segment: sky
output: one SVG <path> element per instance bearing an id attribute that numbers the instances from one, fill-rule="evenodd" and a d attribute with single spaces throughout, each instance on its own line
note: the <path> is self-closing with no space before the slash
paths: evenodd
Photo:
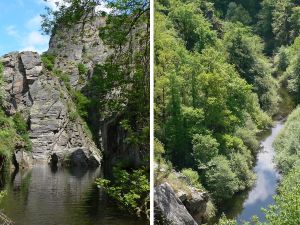
<path id="1" fill-rule="evenodd" d="M 61 0 L 49 0 L 46 2 L 43 0 L 0 0 L 0 56 L 13 51 L 35 51 L 41 53 L 47 50 L 49 41 L 49 36 L 42 35 L 41 28 L 41 19 L 40 14 L 43 14 L 45 11 L 45 6 L 49 6 L 54 9 L 56 5 L 55 3 Z"/>

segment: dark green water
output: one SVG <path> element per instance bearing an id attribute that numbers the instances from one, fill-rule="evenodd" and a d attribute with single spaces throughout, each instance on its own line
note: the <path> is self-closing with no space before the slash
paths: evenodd
<path id="1" fill-rule="evenodd" d="M 94 171 L 78 169 L 69 170 L 60 168 L 58 169 L 52 169 L 47 165 L 42 166 L 37 166 L 32 169 L 25 171 L 20 171 L 6 179 L 5 189 L 7 190 L 7 195 L 2 201 L 0 206 L 4 213 L 18 225 L 145 225 L 149 223 L 130 215 L 125 211 L 119 209 L 103 191 L 98 189 L 94 184 L 95 178 L 99 177 L 101 173 L 100 168 Z"/>

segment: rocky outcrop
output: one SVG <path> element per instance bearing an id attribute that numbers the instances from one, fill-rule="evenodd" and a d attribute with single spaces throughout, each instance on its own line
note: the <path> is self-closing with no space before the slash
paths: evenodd
<path id="1" fill-rule="evenodd" d="M 70 114 L 74 106 L 66 88 L 60 82 L 57 78 L 47 71 L 43 69 L 43 65 L 39 54 L 32 52 L 13 52 L 3 56 L 0 60 L 4 67 L 3 75 L 5 94 L 4 108 L 9 115 L 13 115 L 17 112 L 21 112 L 29 125 L 29 133 L 32 144 L 32 151 L 30 155 L 32 162 L 50 162 L 54 155 L 57 157 L 57 163 L 66 163 L 69 165 L 92 166 L 100 164 L 101 156 L 100 152 L 85 131 L 83 122 L 78 117 L 77 119 L 71 118 Z M 21 163 L 24 159 L 23 154 L 16 153 L 16 159 L 17 163 Z"/>
<path id="2" fill-rule="evenodd" d="M 193 218 L 187 210 L 180 199 L 177 197 L 171 186 L 167 183 L 163 183 L 156 187 L 155 186 L 154 195 L 154 201 L 155 207 L 157 211 L 156 213 L 161 213 L 162 215 L 169 224 L 184 225 L 197 225 L 196 221 Z"/>
<path id="3" fill-rule="evenodd" d="M 83 90 L 84 93 L 88 95 L 90 91 L 90 87 L 86 88 L 87 81 L 93 76 L 94 67 L 99 64 L 104 64 L 109 56 L 117 53 L 104 44 L 99 35 L 99 28 L 106 26 L 105 17 L 86 17 L 85 21 L 81 21 L 71 27 L 57 27 L 50 40 L 48 54 L 55 55 L 55 63 L 54 68 L 60 70 L 69 75 L 72 86 L 78 90 Z M 142 155 L 140 150 L 135 147 L 125 144 L 126 133 L 120 125 L 122 118 L 123 111 L 126 110 L 126 98 L 122 91 L 122 87 L 113 87 L 111 90 L 107 90 L 107 94 L 103 96 L 102 102 L 108 101 L 112 99 L 124 103 L 121 109 L 117 112 L 112 112 L 109 105 L 103 105 L 103 110 L 96 115 L 91 116 L 90 120 L 93 125 L 94 135 L 98 147 L 102 149 L 105 155 L 105 160 L 109 162 L 112 166 L 120 161 L 125 168 L 128 164 L 132 167 L 136 167 L 147 164 L 144 159 L 146 156 Z M 78 64 L 82 64 L 87 70 L 87 74 L 80 74 L 78 68 Z M 130 42 L 140 45 L 138 40 Z M 98 108 L 93 111 L 99 111 Z M 143 27 L 139 29 L 147 29 Z M 129 46 L 122 46 L 125 48 Z M 136 46 L 132 48 L 138 48 Z"/>
<path id="4" fill-rule="evenodd" d="M 50 40 L 48 53 L 56 56 L 55 64 L 55 68 L 63 71 L 70 74 L 71 81 L 71 85 L 81 88 L 92 74 L 93 69 L 96 64 L 100 64 L 104 63 L 106 59 L 112 52 L 102 41 L 99 36 L 99 28 L 105 26 L 105 18 L 101 17 L 96 17 L 90 18 L 86 18 L 87 21 L 82 21 L 75 25 L 71 27 L 58 27 L 53 35 Z M 78 64 L 83 64 L 88 70 L 88 74 L 80 74 L 78 70 Z"/>
<path id="5" fill-rule="evenodd" d="M 200 191 L 193 187 L 189 187 L 189 191 L 182 191 L 182 190 L 176 193 L 176 195 L 181 201 L 184 205 L 190 214 L 195 218 L 198 218 L 195 220 L 199 223 L 201 223 L 204 219 L 206 211 L 208 200 L 209 202 L 209 196 L 207 192 Z"/>

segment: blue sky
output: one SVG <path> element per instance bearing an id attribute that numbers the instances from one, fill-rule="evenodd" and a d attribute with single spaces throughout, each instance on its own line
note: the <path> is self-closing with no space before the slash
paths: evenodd
<path id="1" fill-rule="evenodd" d="M 42 14 L 46 11 L 44 9 L 46 5 L 50 6 L 51 8 L 55 8 L 55 2 L 59 1 L 61 0 L 48 0 L 48 4 L 42 0 L 0 0 L 0 56 L 12 51 L 20 51 L 27 50 L 36 51 L 40 53 L 47 50 L 48 48 L 49 37 L 42 34 L 40 26 L 41 22 L 40 14 Z"/>

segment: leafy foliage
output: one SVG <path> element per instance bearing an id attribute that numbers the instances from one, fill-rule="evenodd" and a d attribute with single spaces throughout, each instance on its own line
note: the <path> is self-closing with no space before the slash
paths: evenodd
<path id="1" fill-rule="evenodd" d="M 155 22 L 155 100 L 155 129 L 157 156 L 157 160 L 163 163 L 162 157 L 171 162 L 176 169 L 191 168 L 198 173 L 202 184 L 213 196 L 215 202 L 221 202 L 231 197 L 237 192 L 248 188 L 253 184 L 255 177 L 252 171 L 252 158 L 258 147 L 255 133 L 270 126 L 272 120 L 267 114 L 271 115 L 276 112 L 277 100 L 277 85 L 275 80 L 271 75 L 271 65 L 263 54 L 263 48 L 260 38 L 254 35 L 251 30 L 240 23 L 232 23 L 226 22 L 221 29 L 215 30 L 216 24 L 207 13 L 214 10 L 200 1 L 189 1 L 186 5 L 176 0 L 156 3 Z M 199 38 L 198 30 L 211 38 Z M 219 30 L 223 30 L 224 35 L 218 36 Z"/>
<path id="2" fill-rule="evenodd" d="M 78 71 L 80 75 L 86 75 L 88 71 L 88 68 L 84 65 L 86 64 L 79 63 L 78 66 Z"/>
<path id="3" fill-rule="evenodd" d="M 268 222 L 267 224 L 271 225 L 300 224 L 300 212 L 299 208 L 300 202 L 300 183 L 299 179 L 300 173 L 299 167 L 290 171 L 287 176 L 286 175 L 281 183 L 279 188 L 278 193 L 274 198 L 276 203 L 275 205 L 269 207 L 269 209 L 265 210 L 266 214 L 266 218 Z"/>
<path id="4" fill-rule="evenodd" d="M 125 170 L 114 168 L 114 182 L 101 178 L 97 179 L 96 183 L 99 188 L 104 188 L 110 196 L 116 200 L 120 203 L 122 207 L 124 207 L 130 211 L 135 213 L 140 216 L 145 212 L 149 218 L 149 200 L 150 202 L 149 191 L 150 191 L 149 182 L 147 176 L 147 171 L 142 169 L 134 170 L 132 172 L 128 172 Z"/>
<path id="5" fill-rule="evenodd" d="M 13 117 L 14 127 L 16 131 L 16 132 L 23 140 L 24 144 L 23 145 L 27 151 L 31 151 L 32 149 L 32 144 L 30 139 L 29 136 L 28 132 L 29 128 L 27 122 L 23 117 L 21 114 L 22 113 L 17 112 Z"/>
<path id="6" fill-rule="evenodd" d="M 51 54 L 45 53 L 44 52 L 41 56 L 41 59 L 45 68 L 50 71 L 52 71 L 54 67 L 55 60 L 55 56 Z"/>

